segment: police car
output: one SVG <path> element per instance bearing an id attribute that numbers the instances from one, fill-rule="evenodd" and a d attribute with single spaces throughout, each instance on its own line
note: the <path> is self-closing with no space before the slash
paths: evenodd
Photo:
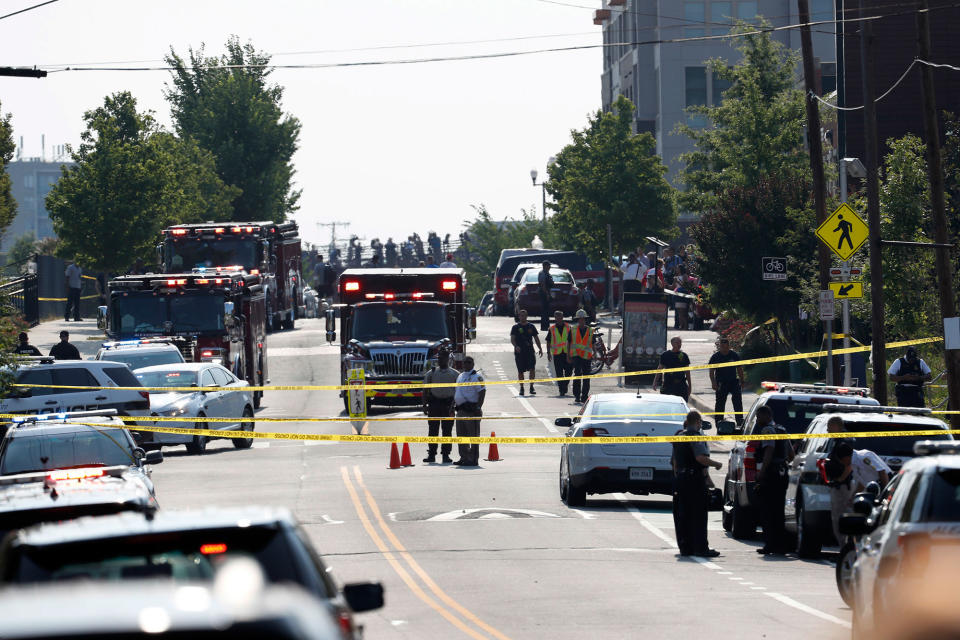
<path id="1" fill-rule="evenodd" d="M 845 535 L 859 536 L 851 578 L 854 638 L 874 637 L 874 632 L 879 629 L 892 632 L 888 637 L 909 637 L 896 632 L 897 625 L 909 624 L 910 637 L 933 637 L 935 626 L 926 633 L 919 625 L 937 623 L 936 617 L 939 613 L 955 615 L 948 628 L 955 630 L 957 606 L 956 577 L 960 564 L 960 454 L 960 442 L 917 442 L 914 449 L 918 456 L 903 465 L 895 492 L 888 501 L 880 501 L 869 515 L 850 513 L 841 517 L 840 528 Z"/>
<path id="2" fill-rule="evenodd" d="M 180 363 L 186 362 L 183 355 L 172 338 L 152 338 L 145 339 L 103 342 L 94 359 L 98 360 L 107 360 L 125 364 L 132 370 L 150 366 Z"/>
<path id="3" fill-rule="evenodd" d="M 756 412 L 759 407 L 766 406 L 771 409 L 774 423 L 783 429 L 786 433 L 797 434 L 805 432 L 814 418 L 823 412 L 825 404 L 879 405 L 876 399 L 868 397 L 869 389 L 863 388 L 827 386 L 815 384 L 798 384 L 774 382 L 762 382 L 762 387 L 767 390 L 757 400 L 751 408 L 744 422 L 743 439 L 734 443 L 730 453 L 724 488 L 723 528 L 739 539 L 748 538 L 755 533 L 757 524 L 755 483 L 758 461 L 758 442 L 759 430 L 756 426 Z M 718 434 L 726 435 L 732 432 L 724 430 L 725 424 L 718 425 Z"/>
<path id="4" fill-rule="evenodd" d="M 829 419 L 837 415 L 843 419 L 844 429 L 850 436 L 845 438 L 854 450 L 868 450 L 878 455 L 895 474 L 912 456 L 915 441 L 930 439 L 953 440 L 944 421 L 932 417 L 930 409 L 833 404 L 827 404 L 823 406 L 824 412 L 812 420 L 806 434 L 824 436 L 801 440 L 794 459 L 788 469 L 788 486 L 785 505 L 786 529 L 796 535 L 798 556 L 813 557 L 819 553 L 823 545 L 835 543 L 831 518 L 831 489 L 827 484 L 821 461 L 831 453 L 838 440 L 825 436 Z M 944 430 L 942 436 L 865 437 L 856 435 L 864 432 L 893 430 L 915 431 Z"/>

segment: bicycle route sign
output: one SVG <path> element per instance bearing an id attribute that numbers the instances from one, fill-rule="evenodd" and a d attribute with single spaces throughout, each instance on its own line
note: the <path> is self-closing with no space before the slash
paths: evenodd
<path id="1" fill-rule="evenodd" d="M 848 204 L 842 203 L 816 230 L 816 234 L 830 249 L 836 255 L 843 261 L 847 261 L 859 250 L 869 237 L 869 227 Z"/>
<path id="2" fill-rule="evenodd" d="M 763 280 L 782 281 L 787 280 L 787 259 L 784 257 L 762 257 L 762 274 Z"/>

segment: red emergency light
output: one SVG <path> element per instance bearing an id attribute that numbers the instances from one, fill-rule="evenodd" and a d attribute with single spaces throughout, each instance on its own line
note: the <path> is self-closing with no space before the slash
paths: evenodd
<path id="1" fill-rule="evenodd" d="M 201 352 L 201 357 L 212 357 L 214 353 L 210 350 L 205 350 Z"/>
<path id="2" fill-rule="evenodd" d="M 197 284 L 209 284 L 211 280 L 207 279 L 196 279 L 195 282 Z"/>
<path id="3" fill-rule="evenodd" d="M 457 288 L 457 280 L 443 280 L 441 286 L 444 291 L 455 291 Z"/>
<path id="4" fill-rule="evenodd" d="M 346 281 L 343 287 L 345 291 L 360 291 L 360 283 L 357 281 Z"/>
<path id="5" fill-rule="evenodd" d="M 165 282 L 169 286 L 185 285 L 188 281 L 186 279 L 169 279 Z"/>
<path id="6" fill-rule="evenodd" d="M 225 228 L 221 227 L 219 227 L 214 229 L 214 233 L 218 234 L 222 234 L 225 232 Z"/>
<path id="7" fill-rule="evenodd" d="M 258 269 L 251 269 L 250 272 L 253 275 L 258 275 L 260 274 L 260 270 Z"/>
<path id="8" fill-rule="evenodd" d="M 394 300 L 396 296 L 395 295 L 394 293 L 384 293 L 382 297 L 386 300 Z"/>
<path id="9" fill-rule="evenodd" d="M 171 231 L 171 235 L 183 235 L 187 234 L 187 230 L 185 229 L 172 229 Z"/>
<path id="10" fill-rule="evenodd" d="M 80 468 L 78 469 L 64 469 L 51 471 L 47 476 L 51 481 L 74 480 L 103 476 L 104 472 L 102 468 Z"/>
<path id="11" fill-rule="evenodd" d="M 236 233 L 240 233 L 241 231 L 241 227 L 236 226 L 231 228 L 231 232 Z"/>
<path id="12" fill-rule="evenodd" d="M 209 543 L 201 545 L 200 549 L 200 553 L 204 555 L 212 555 L 225 553 L 227 550 L 227 545 L 224 543 Z"/>
<path id="13" fill-rule="evenodd" d="M 413 292 L 412 294 L 412 298 L 415 299 L 419 299 L 423 298 L 424 293 L 420 292 Z"/>

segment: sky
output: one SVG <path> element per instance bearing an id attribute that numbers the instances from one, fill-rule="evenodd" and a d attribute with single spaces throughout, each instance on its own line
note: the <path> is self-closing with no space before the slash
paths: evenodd
<path id="1" fill-rule="evenodd" d="M 347 222 L 336 234 L 398 239 L 414 232 L 458 233 L 482 203 L 496 219 L 519 216 L 522 209 L 541 208 L 541 189 L 531 185 L 530 169 L 545 173 L 547 160 L 569 142 L 571 129 L 582 128 L 600 105 L 601 48 L 493 59 L 400 65 L 275 71 L 271 79 L 285 88 L 282 107 L 302 122 L 300 149 L 294 157 L 296 186 L 302 190 L 301 208 L 295 215 L 305 241 L 327 244 L 331 229 L 318 223 Z M 274 56 L 275 63 L 331 63 L 463 55 L 601 43 L 601 28 L 592 24 L 592 0 L 568 0 L 572 7 L 546 0 L 366 0 L 362 2 L 263 0 L 63 0 L 0 21 L 0 66 L 73 65 L 107 62 L 158 64 L 171 47 L 182 54 L 205 43 L 207 55 L 219 55 L 231 33 Z M 11 114 L 16 141 L 23 137 L 23 157 L 41 156 L 41 135 L 45 136 L 48 159 L 54 145 L 79 144 L 83 112 L 101 105 L 106 94 L 130 90 L 142 110 L 153 110 L 160 123 L 171 128 L 168 104 L 163 98 L 168 72 L 67 71 L 42 79 L 0 78 L 0 111 Z M 0 15 L 36 4 L 41 0 L 0 0 Z M 395 47 L 441 43 L 445 46 Z"/>

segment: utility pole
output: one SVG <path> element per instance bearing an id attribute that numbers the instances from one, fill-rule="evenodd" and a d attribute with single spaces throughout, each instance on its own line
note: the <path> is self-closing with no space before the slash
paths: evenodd
<path id="1" fill-rule="evenodd" d="M 18 77 L 39 78 L 43 78 L 47 77 L 47 71 L 28 67 L 0 67 L 0 77 Z"/>
<path id="2" fill-rule="evenodd" d="M 933 69 L 927 65 L 921 65 L 923 114 L 926 137 L 927 164 L 931 195 L 935 242 L 939 245 L 946 245 L 949 241 L 945 209 L 944 184 L 936 105 Z M 949 247 L 939 246 L 935 250 L 935 254 L 941 314 L 944 319 L 956 316 L 956 308 L 953 287 L 953 271 Z M 955 410 L 960 408 L 960 353 L 956 350 L 945 350 L 944 354 L 949 400 L 949 408 Z M 930 60 L 930 41 L 928 0 L 920 0 L 916 18 L 918 34 L 918 55 L 921 60 Z M 960 428 L 960 416 L 950 415 L 953 428 Z"/>
<path id="3" fill-rule="evenodd" d="M 860 22 L 860 46 L 865 125 L 865 141 L 868 224 L 869 230 L 871 296 L 872 358 L 874 396 L 881 405 L 887 405 L 887 386 L 882 261 L 881 250 L 878 173 L 878 142 L 875 95 L 874 61 L 873 52 L 874 48 L 872 20 L 866 19 Z M 859 17 L 867 18 L 863 0 L 859 0 Z"/>

